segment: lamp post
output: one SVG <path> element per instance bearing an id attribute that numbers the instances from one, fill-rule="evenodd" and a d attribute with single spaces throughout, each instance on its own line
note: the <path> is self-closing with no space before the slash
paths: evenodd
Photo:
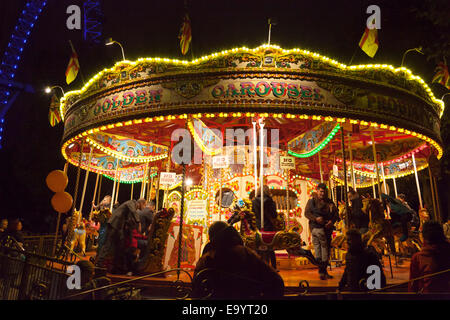
<path id="1" fill-rule="evenodd" d="M 445 96 L 450 94 L 450 91 L 449 93 L 445 93 L 441 98 L 440 100 L 444 101 L 443 100 L 443 99 Z"/>
<path id="2" fill-rule="evenodd" d="M 418 48 L 409 49 L 404 53 L 402 58 L 401 67 L 403 67 L 405 57 L 408 52 L 416 51 L 417 52 L 423 55 L 425 54 L 422 51 L 422 47 L 418 47 Z"/>
<path id="3" fill-rule="evenodd" d="M 118 44 L 119 45 L 121 49 L 122 55 L 124 61 L 126 60 L 125 58 L 123 46 L 118 42 L 114 40 L 111 38 L 107 38 L 105 42 L 106 47 L 107 46 L 115 44 Z"/>
<path id="4" fill-rule="evenodd" d="M 62 91 L 63 97 L 65 94 L 64 89 L 60 86 L 47 86 L 45 89 L 45 93 L 49 94 L 54 90 L 52 89 L 58 88 Z"/>

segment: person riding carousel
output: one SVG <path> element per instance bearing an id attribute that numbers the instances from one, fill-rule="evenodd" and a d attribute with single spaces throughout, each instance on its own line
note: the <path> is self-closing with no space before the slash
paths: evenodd
<path id="1" fill-rule="evenodd" d="M 362 199 L 358 192 L 351 188 L 348 194 L 348 198 L 350 202 L 351 206 L 351 211 L 349 217 L 350 225 L 354 225 L 354 229 L 355 228 L 362 234 L 367 233 L 368 229 L 369 222 L 368 215 L 363 212 L 363 204 Z"/>
<path id="2" fill-rule="evenodd" d="M 256 222 L 258 229 L 265 231 L 276 231 L 273 221 L 277 216 L 276 205 L 270 194 L 268 186 L 264 184 L 263 189 L 263 196 L 261 196 L 261 189 L 257 189 L 256 198 L 252 202 L 252 209 L 255 214 Z M 273 268 L 276 269 L 276 259 L 275 252 L 272 250 L 267 252 L 268 257 L 264 257 L 265 260 L 269 259 Z M 264 215 L 264 226 L 261 226 L 261 197 L 263 197 Z M 262 255 L 265 256 L 265 253 Z"/>
<path id="3" fill-rule="evenodd" d="M 411 220 L 413 216 L 413 210 L 408 206 L 406 206 L 398 199 L 393 198 L 386 194 L 382 193 L 381 198 L 386 202 L 389 207 L 391 211 L 390 215 L 392 220 L 392 226 L 394 227 L 400 225 L 402 230 L 402 235 L 399 240 L 402 242 L 407 241 L 409 232 L 408 229 L 408 224 Z"/>

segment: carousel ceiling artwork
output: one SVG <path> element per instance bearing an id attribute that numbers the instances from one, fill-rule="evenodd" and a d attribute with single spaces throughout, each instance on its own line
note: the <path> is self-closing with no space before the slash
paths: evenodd
<path id="1" fill-rule="evenodd" d="M 333 122 L 325 122 L 308 131 L 295 138 L 288 143 L 288 147 L 290 148 L 288 152 L 289 154 L 299 158 L 306 158 L 311 156 L 315 154 L 325 147 L 330 141 L 334 136 L 339 129 L 340 125 Z"/>
<path id="2" fill-rule="evenodd" d="M 216 155 L 222 152 L 222 148 L 223 144 L 222 139 L 217 133 L 221 134 L 218 132 L 215 133 L 212 129 L 208 128 L 204 122 L 197 118 L 193 118 L 188 120 L 188 127 L 194 139 L 197 144 L 202 150 L 206 155 Z"/>
<path id="3" fill-rule="evenodd" d="M 93 168 L 103 172 L 112 166 L 110 157 L 120 159 L 119 169 L 136 170 L 136 175 L 130 174 L 130 180 L 139 177 L 137 166 L 152 162 L 161 170 L 165 170 L 169 150 L 173 147 L 172 134 L 175 130 L 187 128 L 196 144 L 203 152 L 203 159 L 225 152 L 224 147 L 229 145 L 227 138 L 222 136 L 229 128 L 251 132 L 255 119 L 262 119 L 267 130 L 267 147 L 272 142 L 271 130 L 278 129 L 278 155 L 292 154 L 296 157 L 295 173 L 317 180 L 330 178 L 334 164 L 343 167 L 341 137 L 337 132 L 342 131 L 345 142 L 345 157 L 349 161 L 351 148 L 354 168 L 364 174 L 374 175 L 376 169 L 366 169 L 374 164 L 372 142 L 376 145 L 377 162 L 388 170 L 387 177 L 398 176 L 410 172 L 410 165 L 400 168 L 415 154 L 418 169 L 427 165 L 426 160 L 433 154 L 440 160 L 443 151 L 440 133 L 440 118 L 444 109 L 443 101 L 437 99 L 423 80 L 404 67 L 398 68 L 383 64 L 357 65 L 348 66 L 332 59 L 310 51 L 298 49 L 285 49 L 272 45 L 264 45 L 253 49 L 237 48 L 216 53 L 190 61 L 162 58 L 142 58 L 135 61 L 122 61 L 94 76 L 79 90 L 67 92 L 60 101 L 60 113 L 65 122 L 61 150 L 64 158 L 74 165 L 78 164 L 77 151 L 82 142 L 86 142 L 83 152 L 88 154 L 91 146 L 95 153 Z M 251 151 L 246 149 L 245 164 L 233 166 L 230 174 L 248 174 L 253 171 Z M 271 151 L 266 153 L 270 162 L 278 161 Z M 181 166 L 172 165 L 172 172 L 181 173 Z M 271 164 L 267 168 L 267 175 L 277 168 Z M 203 165 L 192 167 L 201 175 Z"/>
<path id="4" fill-rule="evenodd" d="M 162 159 L 168 156 L 168 147 L 138 140 L 105 133 L 97 133 L 87 137 L 88 142 L 95 147 L 117 158 L 127 160 L 130 162 L 150 162 Z"/>

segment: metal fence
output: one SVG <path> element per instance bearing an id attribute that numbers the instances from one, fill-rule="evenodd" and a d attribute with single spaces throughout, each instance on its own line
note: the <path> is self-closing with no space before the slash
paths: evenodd
<path id="1" fill-rule="evenodd" d="M 46 300 L 55 300 L 67 294 L 67 281 L 68 275 L 65 271 L 72 262 L 61 261 L 48 257 L 5 246 L 0 247 L 0 299 L 5 300 L 35 300 L 39 299 Z"/>
<path id="2" fill-rule="evenodd" d="M 22 239 L 24 239 L 24 247 L 26 251 L 42 255 L 48 256 L 52 256 L 53 254 L 55 239 L 55 235 L 39 235 L 37 236 L 26 236 Z M 61 244 L 61 236 L 58 236 L 56 242 L 58 248 Z"/>

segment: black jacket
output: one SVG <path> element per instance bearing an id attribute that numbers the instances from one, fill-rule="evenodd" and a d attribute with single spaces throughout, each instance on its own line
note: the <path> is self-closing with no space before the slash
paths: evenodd
<path id="1" fill-rule="evenodd" d="M 271 220 L 277 218 L 276 204 L 270 196 L 264 196 L 264 203 L 263 201 L 264 209 L 264 231 L 275 231 L 274 225 Z M 261 197 L 256 197 L 252 202 L 252 209 L 255 214 L 256 222 L 258 229 L 261 229 Z"/>
<path id="2" fill-rule="evenodd" d="M 367 228 L 369 223 L 368 215 L 364 214 L 362 210 L 363 205 L 362 201 L 363 200 L 359 197 L 351 201 L 352 206 L 351 208 L 350 223 L 353 223 L 357 229 L 363 228 Z"/>
<path id="3" fill-rule="evenodd" d="M 139 216 L 136 209 L 136 200 L 129 200 L 120 205 L 117 209 L 113 210 L 112 214 L 108 221 L 108 223 L 114 230 L 119 231 L 123 231 L 126 222 L 133 222 L 136 226 L 139 222 Z"/>
<path id="4" fill-rule="evenodd" d="M 344 272 L 341 279 L 339 283 L 339 289 L 347 291 L 364 291 L 368 290 L 364 281 L 360 286 L 360 282 L 362 279 L 366 280 L 371 274 L 367 274 L 367 268 L 371 265 L 375 265 L 379 267 L 381 271 L 381 287 L 384 287 L 386 284 L 386 279 L 381 265 L 377 255 L 374 251 L 367 248 L 361 248 L 361 250 L 349 251 L 346 255 L 346 264 Z"/>
<path id="5" fill-rule="evenodd" d="M 203 280 L 207 280 L 207 286 L 212 290 L 212 299 L 220 299 L 279 298 L 283 297 L 284 289 L 284 284 L 282 279 L 276 271 L 262 260 L 254 251 L 243 245 L 242 239 L 237 231 L 231 225 L 218 234 L 205 248 L 204 253 L 197 263 L 195 268 L 192 286 L 193 290 L 193 296 L 199 298 L 205 296 Z"/>
<path id="6" fill-rule="evenodd" d="M 314 198 L 308 200 L 305 210 L 305 215 L 309 222 L 310 229 L 319 228 L 324 228 L 324 224 L 320 224 L 315 221 L 316 218 L 320 216 L 326 221 L 324 222 L 330 221 L 334 224 L 339 218 L 337 209 L 333 202 L 329 199 L 324 199 L 324 205 L 320 206 Z M 332 209 L 330 213 L 329 206 L 332 203 Z"/>
<path id="7" fill-rule="evenodd" d="M 141 225 L 141 230 L 142 232 L 146 232 L 149 226 L 152 224 L 154 216 L 154 212 L 147 207 L 142 210 L 137 210 L 137 214 L 138 213 Z"/>

